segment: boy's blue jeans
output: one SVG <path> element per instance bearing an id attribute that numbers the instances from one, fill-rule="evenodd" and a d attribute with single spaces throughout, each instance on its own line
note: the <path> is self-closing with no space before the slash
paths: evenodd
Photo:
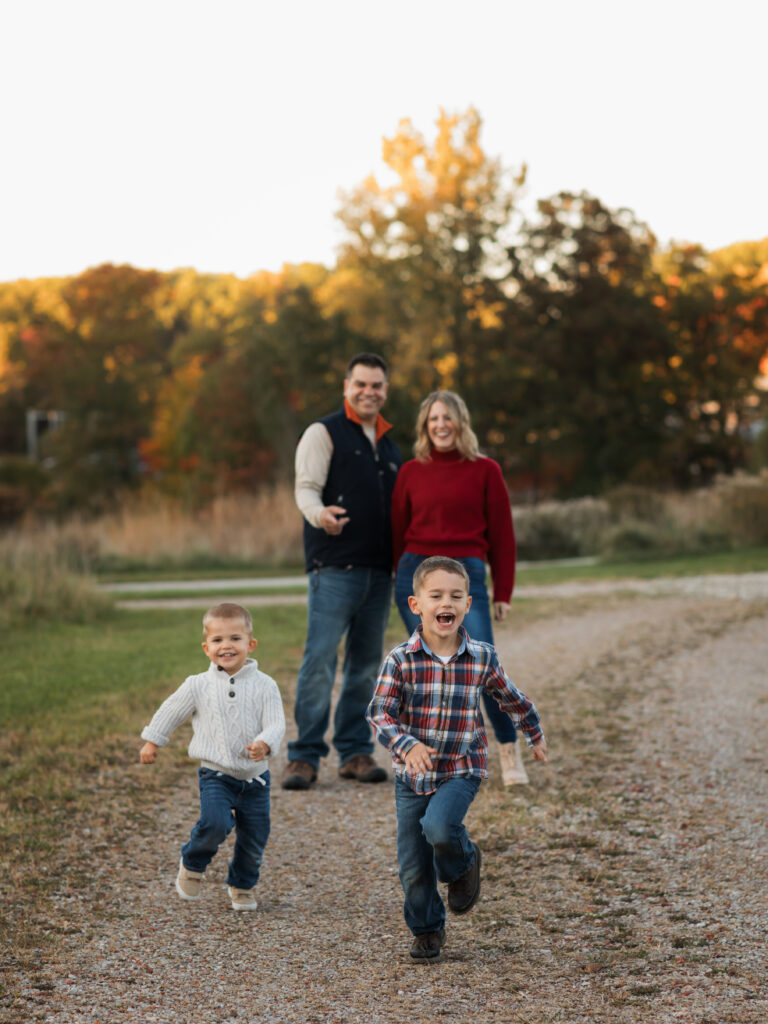
<path id="1" fill-rule="evenodd" d="M 263 852 L 270 832 L 270 775 L 269 770 L 260 776 L 265 785 L 255 779 L 251 782 L 239 780 L 202 766 L 198 773 L 200 797 L 200 817 L 191 832 L 189 840 L 182 848 L 182 862 L 188 870 L 202 873 L 232 829 L 236 828 L 236 838 L 232 860 L 229 865 L 227 884 L 238 889 L 252 889 L 258 881 Z"/>
<path id="2" fill-rule="evenodd" d="M 471 868 L 474 861 L 474 849 L 462 820 L 481 785 L 478 777 L 456 777 L 441 782 L 435 792 L 430 794 L 416 794 L 402 779 L 396 778 L 395 789 L 398 828 L 397 847 L 400 880 L 405 894 L 404 913 L 406 924 L 414 935 L 441 930 L 445 926 L 446 912 L 437 887 L 438 881 L 452 883 Z"/>
<path id="3" fill-rule="evenodd" d="M 317 768 L 320 758 L 326 756 L 330 749 L 323 737 L 328 728 L 339 641 L 346 635 L 341 692 L 335 709 L 333 742 L 341 764 L 360 754 L 373 754 L 374 746 L 370 728 L 365 717 L 382 659 L 383 640 L 391 605 L 391 574 L 385 570 L 363 567 L 329 567 L 314 570 L 309 574 L 308 625 L 305 649 L 298 677 L 294 711 L 299 737 L 288 744 L 288 761 L 303 760 Z"/>
<path id="4" fill-rule="evenodd" d="M 482 559 L 470 557 L 455 559 L 465 565 L 470 579 L 470 595 L 472 599 L 472 607 L 462 623 L 471 638 L 488 643 L 494 644 L 490 605 L 486 583 L 486 566 Z M 405 552 L 398 563 L 395 585 L 395 601 L 403 622 L 411 634 L 421 620 L 408 607 L 408 598 L 413 592 L 412 580 L 414 571 L 428 556 Z M 510 717 L 502 711 L 495 699 L 483 692 L 482 696 L 485 715 L 493 730 L 496 739 L 500 744 L 516 742 L 517 731 Z"/>

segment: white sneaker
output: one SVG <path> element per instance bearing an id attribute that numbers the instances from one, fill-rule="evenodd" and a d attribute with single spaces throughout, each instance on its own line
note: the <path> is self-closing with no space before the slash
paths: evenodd
<path id="1" fill-rule="evenodd" d="M 506 788 L 516 785 L 524 785 L 530 782 L 524 765 L 521 748 L 523 744 L 519 741 L 511 743 L 499 744 L 499 750 L 503 783 Z"/>
<path id="2" fill-rule="evenodd" d="M 255 898 L 253 889 L 247 890 L 228 886 L 228 894 L 231 901 L 232 908 L 237 911 L 254 910 L 257 908 L 258 904 Z"/>
<path id="3" fill-rule="evenodd" d="M 179 869 L 175 883 L 176 891 L 181 898 L 187 900 L 195 900 L 199 898 L 204 878 L 204 874 L 190 871 L 184 867 L 182 859 L 179 863 Z"/>

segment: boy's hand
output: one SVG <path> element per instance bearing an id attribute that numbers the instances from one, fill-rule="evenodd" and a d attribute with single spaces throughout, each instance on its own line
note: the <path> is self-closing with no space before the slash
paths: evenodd
<path id="1" fill-rule="evenodd" d="M 437 755 L 437 750 L 420 742 L 410 749 L 405 758 L 405 764 L 409 774 L 413 775 L 430 771 L 433 766 L 432 758 Z"/>
<path id="2" fill-rule="evenodd" d="M 156 759 L 158 750 L 158 746 L 147 740 L 140 750 L 140 763 L 145 764 L 154 763 Z"/>
<path id="3" fill-rule="evenodd" d="M 547 761 L 547 748 L 546 741 L 543 739 L 533 745 L 533 758 L 546 763 Z"/>
<path id="4" fill-rule="evenodd" d="M 260 761 L 266 759 L 270 753 L 270 747 L 263 741 L 256 741 L 247 745 L 246 748 L 248 750 L 250 758 L 255 761 Z"/>

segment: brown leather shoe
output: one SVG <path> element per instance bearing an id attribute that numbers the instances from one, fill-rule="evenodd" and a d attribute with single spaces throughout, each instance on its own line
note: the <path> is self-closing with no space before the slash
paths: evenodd
<path id="1" fill-rule="evenodd" d="M 462 914 L 468 912 L 476 903 L 480 893 L 480 885 L 481 853 L 479 847 L 473 843 L 475 855 L 471 868 L 448 886 L 448 906 L 454 914 Z"/>
<path id="2" fill-rule="evenodd" d="M 420 934 L 415 936 L 410 949 L 410 957 L 416 960 L 435 960 L 440 958 L 441 950 L 445 942 L 446 933 L 444 929 L 437 932 L 431 932 Z"/>
<path id="3" fill-rule="evenodd" d="M 300 760 L 295 760 L 287 763 L 284 775 L 281 784 L 281 788 L 288 790 L 307 790 L 315 781 L 317 777 L 317 771 L 311 763 Z"/>
<path id="4" fill-rule="evenodd" d="M 361 782 L 374 783 L 386 781 L 387 777 L 386 771 L 375 763 L 374 759 L 369 754 L 360 754 L 347 761 L 339 768 L 339 777 L 347 779 L 353 779 Z"/>

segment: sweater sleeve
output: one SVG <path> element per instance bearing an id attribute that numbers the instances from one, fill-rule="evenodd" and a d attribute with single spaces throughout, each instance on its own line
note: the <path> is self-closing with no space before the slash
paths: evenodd
<path id="1" fill-rule="evenodd" d="M 393 491 L 391 513 L 393 549 L 393 564 L 396 569 L 405 548 L 405 538 L 411 519 L 411 501 L 407 482 L 409 475 L 408 463 L 400 469 L 397 477 Z"/>
<path id="2" fill-rule="evenodd" d="M 498 463 L 488 458 L 485 498 L 485 515 L 487 527 L 488 558 L 491 569 L 493 584 L 493 600 L 506 603 L 510 601 L 514 586 L 516 562 L 516 545 L 509 496 Z"/>
<path id="3" fill-rule="evenodd" d="M 196 704 L 193 688 L 193 677 L 188 677 L 182 685 L 170 696 L 164 701 L 156 712 L 148 726 L 142 731 L 141 738 L 154 744 L 159 747 L 166 746 L 173 731 L 194 713 Z"/>
<path id="4" fill-rule="evenodd" d="M 323 424 L 316 422 L 309 426 L 300 439 L 295 456 L 295 501 L 304 518 L 314 527 L 320 528 L 319 517 L 325 506 L 322 499 L 322 495 L 327 479 L 333 451 L 333 443 L 327 430 Z"/>
<path id="5" fill-rule="evenodd" d="M 270 748 L 270 757 L 274 757 L 279 750 L 286 728 L 284 713 L 281 696 L 276 682 L 270 677 L 266 675 L 262 677 L 263 687 L 261 706 L 261 728 L 258 734 L 253 738 L 251 742 L 262 741 Z"/>

